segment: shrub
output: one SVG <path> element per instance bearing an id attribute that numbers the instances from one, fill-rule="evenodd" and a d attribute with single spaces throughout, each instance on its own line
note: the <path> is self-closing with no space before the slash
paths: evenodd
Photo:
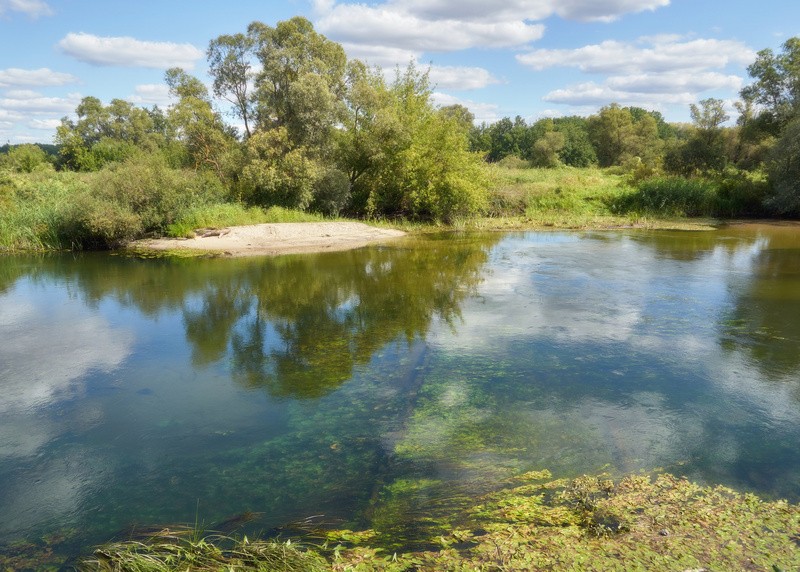
<path id="1" fill-rule="evenodd" d="M 800 119 L 796 119 L 786 127 L 782 135 L 770 154 L 769 169 L 769 178 L 772 188 L 772 193 L 765 201 L 765 206 L 771 213 L 781 216 L 789 216 L 800 217 Z"/>
<path id="2" fill-rule="evenodd" d="M 702 179 L 692 179 L 676 176 L 661 176 L 643 180 L 639 182 L 636 190 L 621 197 L 613 204 L 613 209 L 618 212 L 633 212 L 651 213 L 670 216 L 706 216 L 714 214 L 715 200 L 715 189 L 713 183 Z"/>
<path id="3" fill-rule="evenodd" d="M 346 173 L 337 169 L 326 169 L 315 185 L 314 196 L 311 206 L 311 210 L 331 216 L 336 216 L 347 206 L 350 199 L 351 189 L 350 180 Z"/>
<path id="4" fill-rule="evenodd" d="M 148 155 L 129 159 L 123 163 L 115 164 L 97 174 L 91 181 L 90 192 L 82 195 L 76 205 L 76 217 L 83 228 L 83 242 L 88 246 L 112 246 L 141 236 L 165 233 L 170 225 L 176 222 L 185 211 L 222 200 L 224 192 L 220 181 L 212 173 L 170 169 L 159 155 Z"/>

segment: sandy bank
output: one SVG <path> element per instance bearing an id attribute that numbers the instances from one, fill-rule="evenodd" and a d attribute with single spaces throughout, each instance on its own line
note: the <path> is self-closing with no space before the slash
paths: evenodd
<path id="1" fill-rule="evenodd" d="M 405 235 L 403 231 L 378 228 L 356 222 L 310 222 L 306 223 L 285 223 L 263 224 L 233 227 L 210 231 L 200 232 L 192 239 L 150 239 L 137 241 L 130 246 L 155 250 L 193 250 L 215 252 L 228 256 L 275 255 L 294 253 L 337 251 L 357 248 L 371 243 L 395 238 Z"/>

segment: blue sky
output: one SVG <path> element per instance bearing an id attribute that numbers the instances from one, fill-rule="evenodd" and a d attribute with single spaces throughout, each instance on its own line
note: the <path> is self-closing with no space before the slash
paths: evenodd
<path id="1" fill-rule="evenodd" d="M 669 121 L 689 121 L 688 104 L 711 96 L 725 100 L 731 109 L 740 88 L 748 82 L 746 68 L 760 48 L 778 49 L 787 38 L 800 35 L 800 2 L 785 0 L 537 0 L 394 0 L 353 2 L 348 0 L 290 0 L 283 2 L 248 0 L 211 1 L 143 0 L 0 0 L 0 143 L 50 142 L 61 117 L 70 115 L 82 97 L 93 95 L 106 102 L 118 97 L 145 106 L 170 104 L 163 81 L 164 69 L 179 65 L 208 83 L 204 53 L 209 41 L 218 35 L 245 31 L 249 22 L 258 20 L 271 25 L 298 14 L 311 19 L 317 30 L 346 47 L 348 54 L 389 70 L 412 60 L 429 67 L 437 104 L 461 103 L 471 109 L 480 123 L 519 115 L 530 121 L 549 116 L 592 114 L 611 101 L 661 111 Z"/>

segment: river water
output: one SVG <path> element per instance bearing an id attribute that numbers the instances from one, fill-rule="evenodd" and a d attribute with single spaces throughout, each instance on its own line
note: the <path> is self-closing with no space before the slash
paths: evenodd
<path id="1" fill-rule="evenodd" d="M 137 527 L 184 522 L 209 526 L 246 511 L 258 513 L 257 526 L 264 530 L 312 516 L 325 524 L 398 530 L 421 515 L 447 508 L 448 499 L 479 494 L 526 470 L 550 469 L 556 477 L 607 471 L 613 475 L 664 470 L 708 484 L 724 484 L 773 498 L 800 498 L 800 227 L 744 225 L 707 232 L 633 232 L 448 234 L 419 237 L 350 252 L 247 259 L 143 259 L 101 254 L 2 257 L 0 265 L 0 554 L 73 553 Z"/>

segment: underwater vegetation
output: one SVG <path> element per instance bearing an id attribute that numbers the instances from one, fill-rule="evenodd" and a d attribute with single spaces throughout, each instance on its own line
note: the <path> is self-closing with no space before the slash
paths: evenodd
<path id="1" fill-rule="evenodd" d="M 741 494 L 725 487 L 705 487 L 665 473 L 656 477 L 640 475 L 628 476 L 616 482 L 597 476 L 553 480 L 549 471 L 533 471 L 509 481 L 506 488 L 479 497 L 440 523 L 449 530 L 405 550 L 391 551 L 376 544 L 376 531 L 318 530 L 299 540 L 255 540 L 211 535 L 200 538 L 190 530 L 163 529 L 145 539 L 112 543 L 95 549 L 93 555 L 76 562 L 77 571 L 254 570 L 312 570 L 401 572 L 415 570 L 541 570 L 556 571 L 579 570 L 796 570 L 800 563 L 800 506 L 781 501 L 765 501 L 752 494 Z"/>

